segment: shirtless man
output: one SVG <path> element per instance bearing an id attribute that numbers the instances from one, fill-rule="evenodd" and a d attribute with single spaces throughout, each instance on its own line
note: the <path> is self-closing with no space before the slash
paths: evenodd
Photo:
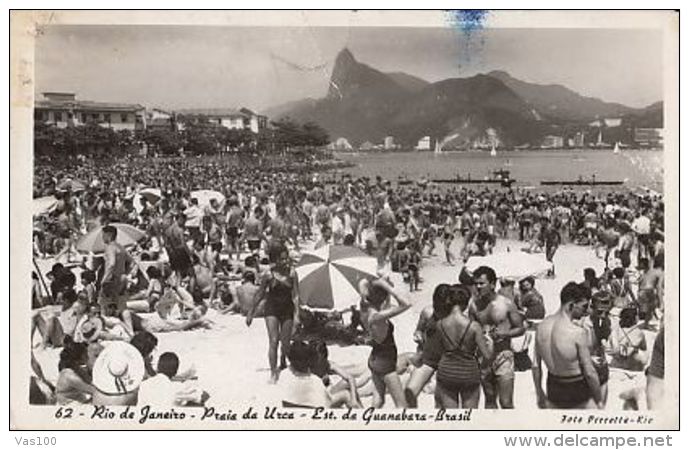
<path id="1" fill-rule="evenodd" d="M 193 254 L 192 258 L 193 262 L 193 276 L 190 277 L 189 285 L 189 289 L 193 296 L 195 302 L 199 302 L 203 299 L 215 300 L 214 299 L 217 287 L 213 273 L 207 266 L 203 265 L 197 256 Z"/>
<path id="2" fill-rule="evenodd" d="M 270 240 L 275 241 L 281 245 L 284 245 L 288 239 L 288 232 L 286 220 L 286 212 L 285 208 L 281 206 L 277 211 L 277 215 L 269 221 L 268 227 L 265 231 L 267 235 L 270 235 Z"/>
<path id="3" fill-rule="evenodd" d="M 379 201 L 379 208 L 375 218 L 375 224 L 376 236 L 378 243 L 378 252 L 377 256 L 378 262 L 378 268 L 381 269 L 385 266 L 386 262 L 389 258 L 392 251 L 395 226 L 396 220 L 393 212 L 382 197 Z"/>
<path id="4" fill-rule="evenodd" d="M 258 287 L 255 283 L 255 273 L 252 271 L 246 271 L 243 275 L 242 284 L 236 288 L 236 294 L 240 315 L 246 316 L 250 310 L 253 304 L 253 300 L 258 289 Z M 263 317 L 263 310 L 259 313 L 255 313 L 255 317 Z"/>
<path id="5" fill-rule="evenodd" d="M 240 251 L 240 247 L 238 246 L 239 234 L 240 229 L 243 227 L 244 217 L 244 211 L 240 208 L 238 200 L 234 197 L 232 197 L 229 202 L 230 207 L 226 219 L 226 233 L 228 249 L 230 259 L 233 259 L 233 253 L 237 253 L 237 259 L 239 259 Z"/>
<path id="6" fill-rule="evenodd" d="M 582 326 L 576 323 L 588 313 L 590 300 L 587 296 L 589 290 L 571 281 L 563 287 L 560 294 L 561 306 L 558 312 L 545 318 L 537 327 L 536 334 L 535 356 L 532 367 L 532 375 L 536 390 L 539 408 L 572 409 L 600 409 L 604 408 L 599 379 L 590 352 L 588 334 Z M 547 393 L 542 390 L 542 361 L 548 370 Z"/>
<path id="7" fill-rule="evenodd" d="M 609 256 L 619 244 L 620 237 L 615 229 L 613 221 L 609 221 L 606 227 L 599 232 L 598 238 L 600 243 L 605 249 L 605 254 L 604 258 L 605 262 L 605 267 L 608 268 L 609 266 Z M 599 247 L 597 245 L 596 250 L 596 255 L 598 256 Z"/>
<path id="8" fill-rule="evenodd" d="M 305 198 L 301 205 L 300 211 L 303 215 L 303 219 L 301 223 L 302 232 L 302 236 L 306 239 L 311 239 L 314 213 L 315 208 L 313 204 L 307 195 Z"/>
<path id="9" fill-rule="evenodd" d="M 629 268 L 631 264 L 631 254 L 634 243 L 634 239 L 633 234 L 630 227 L 625 221 L 619 224 L 620 235 L 619 246 L 618 244 L 617 254 L 622 266 L 625 270 Z"/>
<path id="10" fill-rule="evenodd" d="M 640 316 L 643 321 L 643 327 L 648 328 L 650 320 L 655 314 L 655 309 L 660 306 L 662 311 L 662 293 L 664 276 L 663 273 L 663 263 L 662 258 L 656 258 L 653 268 L 649 268 L 649 261 L 645 258 L 641 258 L 639 268 L 641 272 L 638 284 L 638 294 L 637 296 L 639 307 Z"/>
<path id="11" fill-rule="evenodd" d="M 514 376 L 514 357 L 510 344 L 511 339 L 523 335 L 525 331 L 523 317 L 513 302 L 495 292 L 497 278 L 494 269 L 483 265 L 473 272 L 476 294 L 469 306 L 469 317 L 479 322 L 494 343 L 494 360 L 490 363 L 483 366 L 481 376 L 481 381 L 485 397 L 485 407 L 489 409 L 496 409 L 498 398 L 502 409 L 513 409 Z"/>
<path id="12" fill-rule="evenodd" d="M 251 255 L 259 255 L 261 243 L 264 238 L 262 221 L 263 215 L 263 211 L 260 207 L 256 207 L 253 215 L 246 220 L 244 224 L 244 228 L 241 240 L 246 241 Z"/>
<path id="13" fill-rule="evenodd" d="M 127 308 L 127 301 L 126 292 L 128 276 L 136 273 L 137 267 L 132 257 L 124 247 L 116 242 L 117 232 L 117 228 L 110 226 L 105 226 L 102 230 L 102 238 L 105 245 L 104 258 L 104 269 L 101 286 L 99 301 L 103 315 L 107 314 L 109 305 L 116 305 L 118 314 Z"/>

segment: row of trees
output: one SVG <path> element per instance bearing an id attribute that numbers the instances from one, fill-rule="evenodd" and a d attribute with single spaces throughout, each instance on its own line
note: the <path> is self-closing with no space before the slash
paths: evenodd
<path id="1" fill-rule="evenodd" d="M 215 154 L 223 151 L 254 152 L 279 152 L 295 150 L 311 150 L 327 145 L 330 139 L 327 132 L 317 124 L 311 122 L 300 124 L 290 119 L 271 122 L 271 126 L 256 133 L 245 129 L 231 129 L 212 123 L 203 117 L 178 117 L 179 123 L 172 122 L 169 128 L 159 127 L 133 131 L 129 130 L 116 130 L 93 123 L 65 128 L 59 128 L 39 122 L 34 125 L 34 146 L 36 154 L 51 154 L 70 155 L 126 152 L 146 146 L 152 152 L 163 155 L 176 154 L 180 149 L 189 154 Z"/>

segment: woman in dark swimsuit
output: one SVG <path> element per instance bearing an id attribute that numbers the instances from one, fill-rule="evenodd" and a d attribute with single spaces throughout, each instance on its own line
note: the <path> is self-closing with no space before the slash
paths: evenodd
<path id="1" fill-rule="evenodd" d="M 283 250 L 276 259 L 274 267 L 263 274 L 251 308 L 246 318 L 247 327 L 251 325 L 255 313 L 265 301 L 264 316 L 269 338 L 269 350 L 268 355 L 271 371 L 271 383 L 277 382 L 280 370 L 287 367 L 286 360 L 294 327 L 298 326 L 298 303 L 296 274 L 292 266 L 287 250 Z M 280 366 L 278 369 L 278 346 L 281 342 L 281 351 Z"/>
<path id="2" fill-rule="evenodd" d="M 434 291 L 432 301 L 432 308 L 430 312 L 424 309 L 421 314 L 415 335 L 415 340 L 418 345 L 417 353 L 421 355 L 421 365 L 413 371 L 405 387 L 405 396 L 407 403 L 407 407 L 413 408 L 417 406 L 417 398 L 423 388 L 431 379 L 437 369 L 437 365 L 440 355 L 437 350 L 438 346 L 434 344 L 432 337 L 435 333 L 438 311 L 442 311 L 450 293 L 451 286 L 443 283 L 438 285 Z"/>
<path id="3" fill-rule="evenodd" d="M 460 399 L 462 408 L 477 408 L 479 404 L 481 386 L 479 361 L 477 355 L 477 349 L 485 361 L 489 361 L 492 357 L 492 351 L 483 333 L 480 324 L 470 319 L 463 314 L 468 305 L 471 296 L 469 290 L 459 285 L 451 290 L 445 311 L 440 311 L 434 336 L 442 347 L 441 355 L 437 368 L 436 398 L 440 407 L 447 409 L 460 407 Z"/>
<path id="4" fill-rule="evenodd" d="M 362 280 L 359 285 L 359 291 L 362 297 L 361 306 L 363 323 L 372 338 L 372 349 L 368 363 L 375 389 L 373 407 L 380 408 L 384 404 L 386 390 L 389 390 L 396 407 L 406 407 L 406 402 L 400 378 L 396 371 L 397 359 L 397 349 L 394 337 L 394 325 L 388 320 L 408 310 L 411 305 L 406 299 L 396 293 L 388 282 L 382 279 L 378 279 L 371 282 L 367 280 Z M 389 301 L 392 296 L 396 301 L 397 305 L 393 307 Z"/>

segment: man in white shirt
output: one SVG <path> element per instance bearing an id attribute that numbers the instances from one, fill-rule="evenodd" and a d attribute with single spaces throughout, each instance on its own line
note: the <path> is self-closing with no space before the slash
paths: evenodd
<path id="1" fill-rule="evenodd" d="M 189 232 L 191 237 L 195 242 L 200 236 L 200 230 L 204 214 L 203 210 L 199 206 L 198 199 L 192 197 L 190 206 L 183 212 L 186 217 L 185 227 Z"/>
<path id="2" fill-rule="evenodd" d="M 639 235 L 648 235 L 650 232 L 651 220 L 646 216 L 645 211 L 640 216 L 635 219 L 632 225 L 632 230 Z"/>
<path id="3" fill-rule="evenodd" d="M 278 385 L 281 389 L 282 406 L 287 407 L 308 408 L 327 407 L 331 407 L 331 398 L 321 378 L 311 373 L 310 364 L 314 356 L 314 349 L 305 343 L 300 341 L 296 341 L 291 344 L 288 356 L 290 367 L 281 374 Z"/>
<path id="4" fill-rule="evenodd" d="M 638 242 L 638 263 L 644 258 L 651 259 L 652 253 L 650 239 L 651 225 L 651 221 L 645 208 L 640 215 L 632 222 L 632 230 L 636 233 Z"/>
<path id="5" fill-rule="evenodd" d="M 179 405 L 177 397 L 182 388 L 180 384 L 172 381 L 172 379 L 177 373 L 179 366 L 179 360 L 176 354 L 171 352 L 166 352 L 160 356 L 158 364 L 158 373 L 154 376 L 143 381 L 139 387 L 137 404 L 140 406 L 150 406 L 153 410 L 167 409 Z"/>
<path id="6" fill-rule="evenodd" d="M 331 222 L 331 226 L 333 239 L 333 243 L 337 245 L 342 245 L 343 241 L 346 234 L 345 225 L 345 215 L 343 206 L 337 206 L 336 213 Z"/>

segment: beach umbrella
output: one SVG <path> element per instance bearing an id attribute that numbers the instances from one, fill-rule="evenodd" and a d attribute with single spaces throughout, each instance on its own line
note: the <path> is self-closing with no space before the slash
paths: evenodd
<path id="1" fill-rule="evenodd" d="M 162 190 L 155 188 L 143 188 L 134 194 L 132 200 L 133 206 L 135 210 L 139 213 L 144 209 L 140 201 L 142 197 L 146 199 L 150 204 L 154 204 L 158 202 L 162 197 Z"/>
<path id="2" fill-rule="evenodd" d="M 499 278 L 505 278 L 517 280 L 529 276 L 539 277 L 543 276 L 552 268 L 552 264 L 548 262 L 543 254 L 533 254 L 522 252 L 506 252 L 504 253 L 495 254 L 484 256 L 473 256 L 469 258 L 466 264 L 466 268 L 471 272 L 481 266 L 486 266 L 491 267 Z"/>
<path id="3" fill-rule="evenodd" d="M 105 249 L 105 245 L 103 241 L 102 234 L 103 227 L 99 226 L 80 238 L 76 244 L 77 251 L 88 253 L 102 253 Z M 117 228 L 117 233 L 116 242 L 125 247 L 136 245 L 140 241 L 145 238 L 146 234 L 142 231 L 131 225 L 122 223 L 111 223 L 110 225 Z"/>
<path id="4" fill-rule="evenodd" d="M 358 284 L 362 279 L 373 280 L 377 278 L 377 262 L 375 258 L 370 257 L 355 247 L 336 245 L 327 245 L 316 250 L 304 252 L 295 269 L 297 274 L 300 300 L 300 304 L 308 309 L 328 311 L 333 310 L 341 310 L 357 304 L 360 298 L 358 290 Z"/>
<path id="5" fill-rule="evenodd" d="M 38 216 L 48 214 L 54 210 L 57 205 L 58 201 L 54 196 L 45 196 L 39 198 L 33 199 L 33 215 Z"/>
<path id="6" fill-rule="evenodd" d="M 209 205 L 211 199 L 216 199 L 219 204 L 223 203 L 225 200 L 225 196 L 221 193 L 216 191 L 210 190 L 197 190 L 190 193 L 191 198 L 196 198 L 200 206 L 205 205 Z"/>
<path id="7" fill-rule="evenodd" d="M 85 184 L 81 181 L 70 178 L 65 178 L 55 187 L 59 191 L 70 191 L 74 192 L 81 191 L 85 190 Z"/>

